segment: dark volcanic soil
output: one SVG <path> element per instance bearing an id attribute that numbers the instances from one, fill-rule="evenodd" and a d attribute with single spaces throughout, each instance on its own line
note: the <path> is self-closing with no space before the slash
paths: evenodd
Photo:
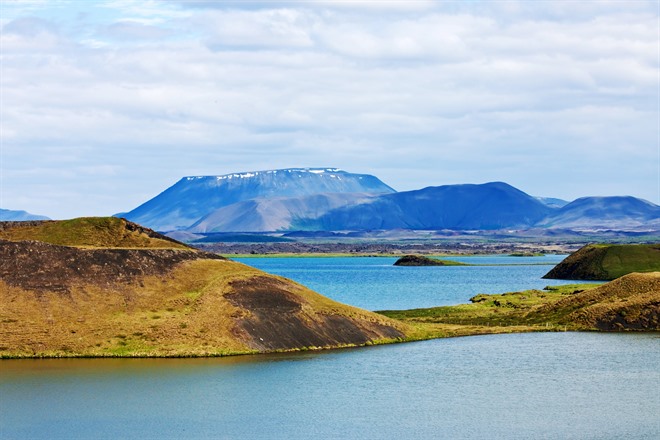
<path id="1" fill-rule="evenodd" d="M 26 241 L 14 242 L 0 240 L 0 278 L 9 285 L 29 290 L 67 292 L 72 284 L 83 281 L 103 286 L 119 282 L 129 282 L 139 277 L 149 275 L 161 275 L 169 272 L 180 262 L 204 258 L 223 259 L 223 257 L 203 252 L 163 249 L 83 249 L 72 247 L 54 245 L 36 241 Z"/>
<path id="2" fill-rule="evenodd" d="M 403 333 L 393 327 L 337 315 L 315 315 L 313 318 L 303 310 L 303 304 L 297 296 L 287 291 L 287 284 L 276 279 L 265 277 L 254 277 L 249 279 L 231 283 L 233 291 L 224 296 L 234 305 L 250 312 L 246 316 L 237 320 L 237 332 L 248 336 L 252 348 L 260 350 L 271 350 L 312 347 L 321 347 L 343 345 L 362 345 L 376 339 L 387 338 L 395 339 L 404 337 Z"/>

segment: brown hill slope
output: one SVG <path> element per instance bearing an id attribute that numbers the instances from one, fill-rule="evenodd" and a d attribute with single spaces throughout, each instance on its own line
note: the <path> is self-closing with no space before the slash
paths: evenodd
<path id="1" fill-rule="evenodd" d="M 490 295 L 480 294 L 471 299 L 472 303 L 431 308 L 380 312 L 386 316 L 403 321 L 414 326 L 430 326 L 435 325 L 473 327 L 472 334 L 480 331 L 497 332 L 518 327 L 518 331 L 579 330 L 593 330 L 612 331 L 627 330 L 660 331 L 660 272 L 639 274 L 633 273 L 602 285 L 586 284 L 547 287 L 543 290 L 531 290 Z"/>
<path id="2" fill-rule="evenodd" d="M 613 330 L 660 330 L 660 271 L 649 273 L 632 273 L 598 287 L 571 295 L 553 304 L 545 305 L 536 313 L 541 321 L 550 318 L 564 324 L 570 324 L 588 328 L 608 331 Z"/>
<path id="3" fill-rule="evenodd" d="M 337 303 L 289 280 L 269 275 L 256 269 L 211 255 L 190 250 L 156 249 L 83 249 L 31 241 L 17 242 L 0 241 L 0 357 L 65 356 L 198 356 L 361 345 L 403 338 L 408 330 L 406 325 L 373 313 Z"/>

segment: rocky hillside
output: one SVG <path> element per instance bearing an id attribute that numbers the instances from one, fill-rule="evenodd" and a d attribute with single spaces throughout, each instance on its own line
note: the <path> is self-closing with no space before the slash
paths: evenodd
<path id="1" fill-rule="evenodd" d="M 660 244 L 637 244 L 633 245 L 587 245 L 570 255 L 543 277 L 550 279 L 589 280 L 611 280 L 633 272 L 647 272 L 660 271 Z"/>
<path id="2" fill-rule="evenodd" d="M 93 247 L 62 246 L 34 240 L 22 229 L 22 241 L 0 240 L 0 344 L 0 357 L 117 356 L 201 356 L 363 345 L 404 338 L 409 330 L 406 325 L 367 311 L 337 303 L 293 282 L 214 255 L 183 248 L 140 248 L 98 247 L 106 238 L 96 237 Z M 35 234 L 44 232 L 35 225 Z M 89 244 L 89 234 L 84 241 Z"/>

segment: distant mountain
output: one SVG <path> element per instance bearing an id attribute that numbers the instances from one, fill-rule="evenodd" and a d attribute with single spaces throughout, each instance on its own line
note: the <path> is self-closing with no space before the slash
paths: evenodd
<path id="1" fill-rule="evenodd" d="M 305 223 L 318 218 L 336 208 L 367 202 L 376 195 L 363 193 L 327 193 L 291 198 L 254 199 L 233 204 L 216 210 L 201 219 L 186 230 L 193 233 L 224 232 L 256 232 L 289 230 L 296 229 L 299 223 Z"/>
<path id="2" fill-rule="evenodd" d="M 42 220 L 51 220 L 45 216 L 32 214 L 25 211 L 20 210 L 16 210 L 0 209 L 0 221 L 19 221 Z"/>
<path id="3" fill-rule="evenodd" d="M 370 193 L 375 194 L 394 193 L 395 191 L 374 176 L 363 174 L 355 174 L 333 168 L 291 168 L 278 170 L 259 171 L 213 176 L 184 177 L 174 185 L 157 196 L 129 212 L 122 214 L 125 218 L 156 230 L 165 231 L 187 228 L 219 209 L 233 204 L 254 199 L 291 198 L 327 193 Z M 235 213 L 250 212 L 250 206 L 240 206 L 235 208 Z"/>
<path id="4" fill-rule="evenodd" d="M 634 197 L 584 197 L 569 203 L 562 199 L 531 196 L 503 182 L 439 186 L 398 193 L 374 176 L 351 173 L 333 168 L 290 168 L 278 170 L 259 171 L 213 176 L 185 177 L 163 192 L 130 212 L 115 215 L 160 231 L 184 231 L 191 234 L 208 234 L 230 232 L 319 231 L 422 230 L 487 230 L 510 229 L 567 230 L 582 231 L 607 230 L 636 232 L 660 229 L 660 206 Z"/>
<path id="5" fill-rule="evenodd" d="M 494 182 L 479 185 L 471 184 L 442 186 L 378 196 L 356 205 L 335 209 L 317 219 L 301 222 L 300 225 L 309 230 L 357 230 L 380 229 L 437 229 L 486 230 L 529 227 L 550 214 L 553 210 L 535 198 L 505 183 Z"/>
<path id="6" fill-rule="evenodd" d="M 557 198 L 545 197 L 536 197 L 536 199 L 540 201 L 546 205 L 553 208 L 560 208 L 567 205 L 569 202 L 565 200 Z"/>
<path id="7" fill-rule="evenodd" d="M 623 230 L 647 227 L 660 228 L 660 206 L 654 204 L 645 200 L 628 196 L 615 197 L 586 197 L 580 198 L 553 212 L 546 218 L 539 222 L 538 226 L 550 228 L 577 229 L 614 229 Z"/>

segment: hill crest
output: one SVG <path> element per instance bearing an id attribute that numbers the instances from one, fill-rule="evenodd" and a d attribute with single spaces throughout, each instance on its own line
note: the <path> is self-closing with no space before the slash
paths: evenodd
<path id="1" fill-rule="evenodd" d="M 63 246 L 114 248 L 153 248 L 192 249 L 187 245 L 130 221 L 122 218 L 110 217 L 83 217 L 67 220 L 58 220 L 15 222 L 0 222 L 0 239 L 11 241 L 22 241 L 31 240 Z"/>
<path id="2" fill-rule="evenodd" d="M 639 273 L 660 271 L 660 244 L 627 244 L 625 245 L 587 245 L 570 255 L 546 274 L 543 278 L 552 279 L 587 280 L 613 280 L 619 277 L 635 272 Z"/>

